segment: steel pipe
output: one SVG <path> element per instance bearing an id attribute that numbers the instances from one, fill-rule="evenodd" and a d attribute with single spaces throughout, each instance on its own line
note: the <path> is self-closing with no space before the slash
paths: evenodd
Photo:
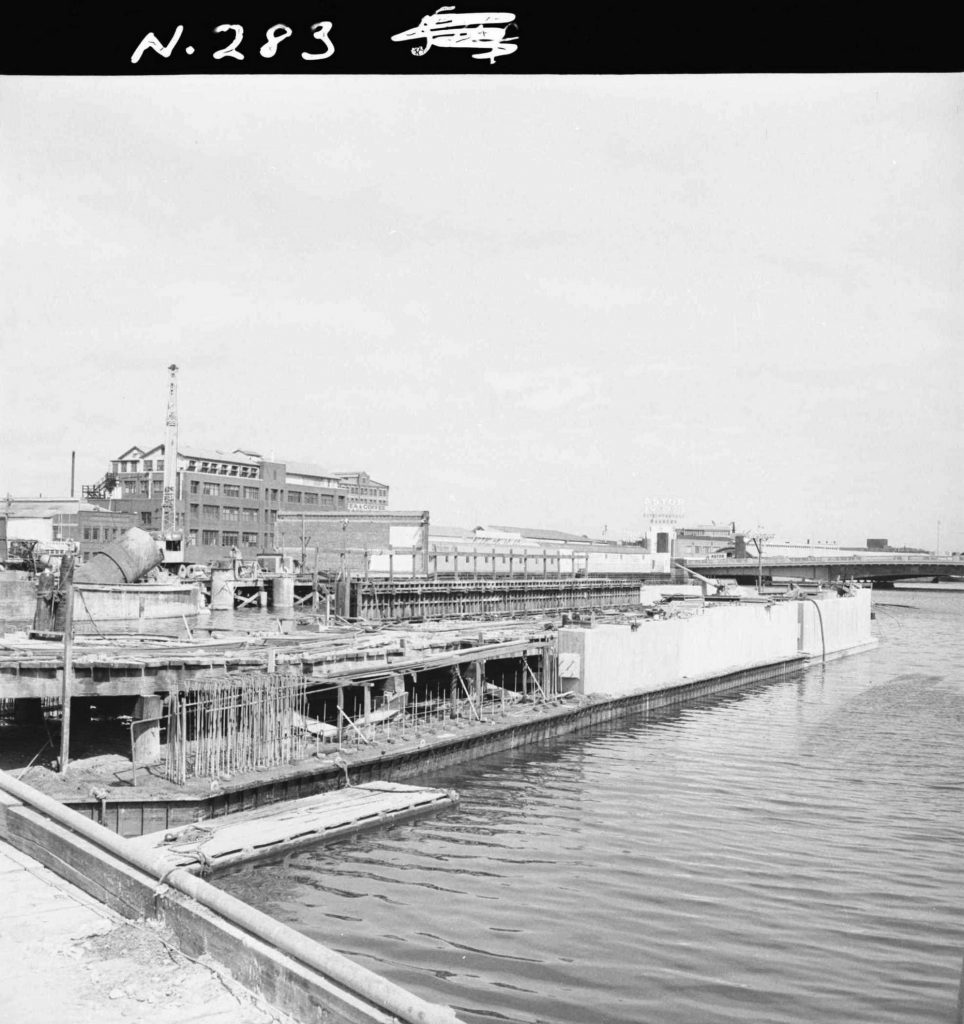
<path id="1" fill-rule="evenodd" d="M 0 789 L 24 804 L 46 815 L 54 821 L 154 879 L 190 897 L 235 925 L 380 1008 L 411 1024 L 460 1024 L 451 1008 L 427 1002 L 338 953 L 320 944 L 183 869 L 167 854 L 141 850 L 109 830 L 4 772 L 0 772 Z"/>

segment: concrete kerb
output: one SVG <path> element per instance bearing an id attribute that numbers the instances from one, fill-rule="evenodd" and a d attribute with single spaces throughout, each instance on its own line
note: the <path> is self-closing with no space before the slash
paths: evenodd
<path id="1" fill-rule="evenodd" d="M 409 1024 L 459 1024 L 451 1008 L 429 1003 L 178 867 L 168 855 L 135 849 L 124 839 L 7 774 L 0 771 L 0 835 L 13 846 L 35 857 L 54 871 L 128 917 L 157 917 L 164 921 L 191 951 L 209 952 L 240 981 L 286 1012 L 302 1019 L 365 1024 L 405 1021 Z"/>

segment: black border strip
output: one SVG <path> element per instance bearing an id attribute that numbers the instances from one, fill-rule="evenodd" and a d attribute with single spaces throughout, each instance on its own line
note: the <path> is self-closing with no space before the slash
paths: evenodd
<path id="1" fill-rule="evenodd" d="M 948 72 L 964 70 L 964 50 L 946 6 L 810 2 L 641 3 L 554 4 L 545 0 L 452 3 L 457 14 L 510 13 L 514 21 L 499 23 L 507 38 L 517 37 L 517 51 L 491 59 L 474 59 L 479 50 L 442 47 L 438 41 L 419 57 L 410 52 L 417 42 L 392 42 L 392 35 L 414 27 L 437 10 L 437 2 L 340 0 L 282 0 L 278 3 L 237 0 L 114 3 L 54 0 L 29 5 L 20 1 L 5 9 L 0 24 L 0 73 L 11 75 L 320 74 L 555 74 L 670 74 L 881 72 Z M 181 31 L 168 56 L 149 48 L 133 63 L 137 47 L 150 32 L 166 48 L 181 25 Z M 280 24 L 290 27 L 292 35 L 262 54 L 268 28 Z M 222 25 L 239 25 L 244 32 L 235 49 L 244 59 L 222 52 L 236 40 L 236 30 L 215 31 Z M 328 21 L 328 31 L 315 27 Z"/>

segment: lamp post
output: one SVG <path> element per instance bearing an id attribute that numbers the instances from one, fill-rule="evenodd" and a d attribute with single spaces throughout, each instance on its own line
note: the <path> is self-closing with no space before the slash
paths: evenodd
<path id="1" fill-rule="evenodd" d="M 762 568 L 763 544 L 775 535 L 771 532 L 766 532 L 759 528 L 747 535 L 747 539 L 752 541 L 756 546 L 758 553 L 758 593 L 762 593 Z"/>

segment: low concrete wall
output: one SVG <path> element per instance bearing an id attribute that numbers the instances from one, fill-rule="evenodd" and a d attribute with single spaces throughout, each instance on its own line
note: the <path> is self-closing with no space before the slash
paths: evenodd
<path id="1" fill-rule="evenodd" d="M 799 602 L 800 640 L 799 650 L 810 657 L 822 657 L 825 647 L 827 657 L 872 642 L 871 625 L 872 592 L 870 588 L 863 588 L 839 597 L 833 594 Z"/>
<path id="2" fill-rule="evenodd" d="M 653 691 L 691 678 L 736 670 L 743 666 L 783 660 L 801 653 L 809 657 L 821 657 L 825 647 L 828 655 L 871 643 L 869 588 L 841 598 L 834 593 L 818 597 L 819 612 L 811 600 L 737 604 L 709 604 L 684 617 L 640 621 L 636 629 L 627 624 L 561 629 L 558 635 L 560 674 L 564 688 L 577 692 L 615 694 Z M 820 616 L 823 620 L 823 642 L 820 630 Z"/>
<path id="3" fill-rule="evenodd" d="M 769 605 L 707 606 L 687 617 L 642 621 L 635 630 L 628 625 L 603 625 L 587 629 L 563 629 L 559 631 L 560 675 L 565 686 L 578 680 L 577 692 L 615 694 L 653 691 L 689 678 L 739 669 L 743 666 L 783 660 L 797 655 L 799 629 L 796 605 Z M 578 656 L 575 660 L 563 657 L 568 654 Z"/>
<path id="4" fill-rule="evenodd" d="M 458 1024 L 458 1019 L 450 1008 L 426 1002 L 337 953 L 196 878 L 178 881 L 179 872 L 164 861 L 152 866 L 144 865 L 145 855 L 117 845 L 125 842 L 85 820 L 68 808 L 47 809 L 44 805 L 54 803 L 42 795 L 14 796 L 12 790 L 30 790 L 0 772 L 0 837 L 127 918 L 158 918 L 176 935 L 181 949 L 190 956 L 209 955 L 226 967 L 239 983 L 262 994 L 269 1002 L 300 1020 L 348 1024 Z"/>
<path id="5" fill-rule="evenodd" d="M 75 587 L 74 621 L 86 621 L 86 612 L 97 622 L 116 620 L 158 619 L 197 615 L 201 606 L 200 589 L 197 583 L 172 584 L 88 585 Z"/>
<path id="6" fill-rule="evenodd" d="M 37 590 L 36 581 L 11 574 L 0 575 L 0 621 L 7 620 L 18 622 L 32 621 L 36 606 Z"/>

